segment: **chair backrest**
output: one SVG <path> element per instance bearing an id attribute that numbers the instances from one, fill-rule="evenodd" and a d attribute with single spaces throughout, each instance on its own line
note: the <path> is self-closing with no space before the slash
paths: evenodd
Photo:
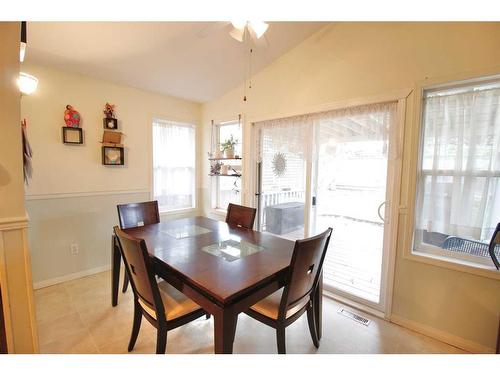
<path id="1" fill-rule="evenodd" d="M 147 202 L 124 204 L 117 205 L 120 227 L 124 229 L 146 225 L 151 224 L 159 223 L 160 221 L 158 206 L 158 201 L 149 201 Z"/>
<path id="2" fill-rule="evenodd" d="M 318 282 L 321 272 L 325 255 L 329 245 L 332 229 L 328 228 L 326 231 L 316 236 L 301 240 L 296 241 L 290 265 L 290 269 L 280 305 L 280 314 L 286 314 L 286 311 L 298 303 L 305 297 L 313 292 Z"/>
<path id="3" fill-rule="evenodd" d="M 149 254 L 144 240 L 128 235 L 115 225 L 114 232 L 118 239 L 128 275 L 136 298 L 140 299 L 141 302 L 155 311 L 157 319 L 165 319 L 164 308 L 154 273 L 152 268 Z"/>
<path id="4" fill-rule="evenodd" d="M 234 224 L 248 229 L 252 229 L 254 225 L 254 222 L 256 214 L 256 209 L 254 208 L 238 205 L 230 203 L 227 208 L 226 223 L 230 224 Z"/>
<path id="5" fill-rule="evenodd" d="M 489 245 L 489 253 L 495 266 L 498 269 L 496 270 L 500 269 L 500 223 L 498 223 Z"/>

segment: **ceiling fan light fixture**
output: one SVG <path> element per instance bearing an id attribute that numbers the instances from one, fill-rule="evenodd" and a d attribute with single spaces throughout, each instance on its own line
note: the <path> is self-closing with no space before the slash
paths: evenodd
<path id="1" fill-rule="evenodd" d="M 264 34 L 267 30 L 269 26 L 268 24 L 262 21 L 250 21 L 249 24 L 250 27 L 253 31 L 258 39 L 264 35 Z"/>

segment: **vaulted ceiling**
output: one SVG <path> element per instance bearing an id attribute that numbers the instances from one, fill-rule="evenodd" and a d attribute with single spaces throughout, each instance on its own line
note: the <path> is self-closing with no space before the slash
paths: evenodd
<path id="1" fill-rule="evenodd" d="M 248 48 L 230 37 L 228 32 L 233 28 L 229 22 L 28 22 L 28 47 L 25 62 L 37 63 L 106 80 L 199 102 L 205 102 L 215 99 L 243 82 L 249 64 Z M 257 72 L 272 62 L 326 24 L 322 22 L 270 22 L 269 28 L 265 35 L 253 48 L 251 67 L 253 73 Z"/>

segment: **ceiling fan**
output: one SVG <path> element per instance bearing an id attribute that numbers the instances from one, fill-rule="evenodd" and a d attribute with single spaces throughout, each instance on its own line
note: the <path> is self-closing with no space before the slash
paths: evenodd
<path id="1" fill-rule="evenodd" d="M 240 42 L 243 42 L 245 38 L 245 32 L 255 41 L 259 39 L 264 35 L 267 30 L 269 26 L 267 23 L 260 21 L 231 21 L 233 28 L 229 33 L 231 37 Z"/>
<path id="2" fill-rule="evenodd" d="M 235 21 L 227 22 L 223 22 L 215 22 L 203 28 L 196 33 L 198 37 L 203 38 L 207 37 L 215 31 L 222 29 L 227 30 L 228 34 L 234 39 L 242 43 L 250 43 L 256 46 L 263 46 L 267 47 L 269 44 L 265 34 L 270 24 L 260 21 Z"/>
<path id="3" fill-rule="evenodd" d="M 247 89 L 252 89 L 252 60 L 253 46 L 263 45 L 267 47 L 269 43 L 268 42 L 265 34 L 269 26 L 267 23 L 260 21 L 233 21 L 231 22 L 216 22 L 204 28 L 197 33 L 198 37 L 204 38 L 210 34 L 214 29 L 225 29 L 231 26 L 229 33 L 231 37 L 244 45 L 244 47 L 248 52 L 247 54 L 248 62 L 244 79 L 243 88 L 243 101 L 247 102 Z"/>

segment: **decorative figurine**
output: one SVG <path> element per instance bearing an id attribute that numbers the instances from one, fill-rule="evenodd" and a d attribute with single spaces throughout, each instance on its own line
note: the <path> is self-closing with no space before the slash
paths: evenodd
<path id="1" fill-rule="evenodd" d="M 103 125 L 105 129 L 116 130 L 118 129 L 118 124 L 117 120 L 115 116 L 115 105 L 107 103 L 106 102 L 103 112 L 105 114 L 105 118 L 103 120 Z"/>
<path id="2" fill-rule="evenodd" d="M 115 114 L 114 111 L 115 105 L 107 103 L 106 102 L 105 107 L 103 112 L 108 120 L 109 119 L 115 118 Z"/>
<path id="3" fill-rule="evenodd" d="M 222 163 L 218 162 L 214 162 L 210 167 L 210 174 L 213 175 L 219 175 L 221 173 L 221 169 Z"/>
<path id="4" fill-rule="evenodd" d="M 81 117 L 78 111 L 75 110 L 71 105 L 67 105 L 64 114 L 64 120 L 67 127 L 79 128 L 80 126 Z"/>

